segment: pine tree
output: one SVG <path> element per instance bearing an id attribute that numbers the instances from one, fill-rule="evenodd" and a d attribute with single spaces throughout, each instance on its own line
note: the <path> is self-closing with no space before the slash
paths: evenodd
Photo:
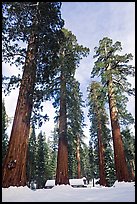
<path id="1" fill-rule="evenodd" d="M 81 157 L 81 177 L 86 177 L 86 178 L 88 181 L 89 183 L 90 176 L 89 178 L 90 174 L 90 170 L 89 157 L 89 153 L 88 155 L 89 150 L 88 145 L 86 143 L 82 142 L 81 145 L 80 153 Z"/>
<path id="2" fill-rule="evenodd" d="M 105 111 L 104 104 L 105 106 L 104 101 L 102 97 L 101 98 L 102 88 L 98 81 L 97 83 L 95 81 L 91 83 L 88 88 L 89 93 L 88 98 L 89 104 L 88 102 L 89 108 L 89 117 L 92 124 L 93 120 L 97 121 L 96 122 L 96 126 L 98 142 L 98 153 L 99 167 L 99 171 L 100 185 L 106 186 L 107 184 L 106 178 L 105 165 L 105 154 L 104 152 L 105 150 L 103 142 L 103 132 L 102 121 L 105 122 L 102 118 L 104 119 Z"/>
<path id="3" fill-rule="evenodd" d="M 111 123 L 113 140 L 114 150 L 115 167 L 116 171 L 116 176 L 118 181 L 129 181 L 129 178 L 127 166 L 124 150 L 123 143 L 120 131 L 120 122 L 119 124 L 120 119 L 124 118 L 125 120 L 125 117 L 129 123 L 133 122 L 133 118 L 130 113 L 129 115 L 125 107 L 126 102 L 127 98 L 124 95 L 124 93 L 130 94 L 128 95 L 134 94 L 134 89 L 131 88 L 131 84 L 127 81 L 127 76 L 134 76 L 134 67 L 128 64 L 129 61 L 133 59 L 132 54 L 119 55 L 115 52 L 121 51 L 122 50 L 121 43 L 117 41 L 115 44 L 111 44 L 113 43 L 111 39 L 104 37 L 103 39 L 99 41 L 99 47 L 95 47 L 95 53 L 94 58 L 98 58 L 97 59 L 91 73 L 91 77 L 97 76 L 101 76 L 101 81 L 104 87 L 104 94 L 108 94 L 108 99 L 110 114 Z"/>
<path id="4" fill-rule="evenodd" d="M 69 126 L 67 130 L 68 142 L 68 172 L 69 178 L 77 178 L 77 167 L 76 152 L 76 140 L 74 138 L 74 133 L 73 133 L 71 128 Z"/>
<path id="5" fill-rule="evenodd" d="M 49 163 L 48 167 L 50 172 L 49 177 L 49 179 L 55 179 L 56 175 L 56 170 L 57 158 L 58 142 L 58 129 L 57 124 L 55 124 L 54 131 L 53 130 L 52 134 L 48 139 L 49 143 L 48 141 L 49 147 Z"/>
<path id="6" fill-rule="evenodd" d="M 121 133 L 124 145 L 125 153 L 128 165 L 129 174 L 132 181 L 135 181 L 135 138 L 133 134 L 127 126 L 125 129 L 123 129 Z"/>
<path id="7" fill-rule="evenodd" d="M 88 157 L 89 155 L 89 169 L 88 180 L 93 180 L 93 188 L 95 185 L 94 181 L 95 175 L 95 168 L 96 164 L 95 166 L 94 152 L 94 145 L 92 141 L 93 140 L 89 140 Z"/>
<path id="8" fill-rule="evenodd" d="M 90 134 L 89 145 L 89 155 L 90 157 L 89 156 L 90 167 L 92 174 L 93 181 L 94 183 L 94 178 L 97 179 L 99 178 L 99 169 L 98 154 L 98 141 L 97 137 L 98 139 L 97 132 L 97 123 L 94 111 L 91 111 L 90 115 L 89 113 L 88 116 L 89 118 L 89 114 L 92 121 L 92 123 L 89 130 Z M 93 162 L 93 163 L 90 162 L 94 161 Z M 92 115 L 92 119 L 91 117 Z M 89 111 L 90 113 L 90 110 Z"/>
<path id="9" fill-rule="evenodd" d="M 3 3 L 3 56 L 4 61 L 9 62 L 11 58 L 11 62 L 15 63 L 17 66 L 23 63 L 21 57 L 16 58 L 24 53 L 25 59 L 25 63 L 24 61 L 22 80 L 14 76 L 10 77 L 10 83 L 9 81 L 7 89 L 9 92 L 12 87 L 17 84 L 21 81 L 18 99 L 13 124 L 12 130 L 10 138 L 9 146 L 5 160 L 3 164 L 3 176 L 2 185 L 3 187 L 16 186 L 26 186 L 26 162 L 27 148 L 30 125 L 30 121 L 33 105 L 34 103 L 34 109 L 39 106 L 41 108 L 39 105 L 44 96 L 38 96 L 39 90 L 39 85 L 44 82 L 48 79 L 47 72 L 49 75 L 49 67 L 53 69 L 53 64 L 51 65 L 52 59 L 56 58 L 56 52 L 58 47 L 57 42 L 57 36 L 58 30 L 63 25 L 60 16 L 60 3 L 52 2 L 41 2 L 36 4 L 33 2 L 26 2 L 20 3 L 16 2 L 10 3 Z M 20 49 L 17 41 L 22 41 L 28 43 L 27 50 Z M 47 66 L 49 62 L 50 66 Z M 34 116 L 34 121 L 36 118 Z"/>
<path id="10" fill-rule="evenodd" d="M 47 151 L 46 144 L 46 140 L 45 136 L 42 132 L 41 130 L 39 134 L 38 133 L 37 146 L 37 154 L 36 158 L 37 162 L 36 177 L 37 188 L 39 189 L 44 188 L 45 183 L 47 179 L 46 165 Z"/>
<path id="11" fill-rule="evenodd" d="M 106 115 L 105 114 L 102 118 L 102 132 L 104 148 L 105 164 L 106 179 L 107 181 L 108 186 L 112 186 L 116 180 L 116 175 L 114 163 L 114 153 L 112 143 L 112 138 L 110 133 L 110 129 L 108 127 L 109 122 L 108 121 L 108 116 Z"/>
<path id="12" fill-rule="evenodd" d="M 31 181 L 32 182 L 35 182 L 36 180 L 36 156 L 37 146 L 36 137 L 34 124 L 32 124 L 32 126 L 30 130 L 29 142 L 28 145 L 27 160 L 27 181 L 30 186 Z"/>
<path id="13" fill-rule="evenodd" d="M 8 123 L 8 117 L 6 113 L 5 105 L 4 98 L 2 101 L 2 163 L 4 159 L 7 151 L 8 143 L 8 136 L 6 132 Z"/>

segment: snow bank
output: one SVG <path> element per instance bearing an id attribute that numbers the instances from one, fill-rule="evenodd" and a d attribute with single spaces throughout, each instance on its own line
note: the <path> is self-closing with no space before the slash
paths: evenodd
<path id="1" fill-rule="evenodd" d="M 128 187 L 129 187 L 129 188 L 134 186 L 135 182 L 126 182 L 122 181 L 122 182 L 115 181 L 115 184 L 114 182 L 113 187 L 119 188 Z"/>
<path id="2" fill-rule="evenodd" d="M 69 185 L 57 185 L 52 188 L 54 191 L 60 191 L 58 192 L 64 191 L 68 191 L 73 190 L 73 187 Z"/>
<path id="3" fill-rule="evenodd" d="M 32 190 L 27 187 L 16 187 L 2 188 L 2 202 L 135 202 L 135 189 L 134 182 L 115 182 L 115 187 L 101 187 L 100 185 L 100 188 L 96 187 L 86 188 L 74 188 L 69 185 L 58 185 L 54 187 L 51 189 L 37 189 L 36 191 Z"/>

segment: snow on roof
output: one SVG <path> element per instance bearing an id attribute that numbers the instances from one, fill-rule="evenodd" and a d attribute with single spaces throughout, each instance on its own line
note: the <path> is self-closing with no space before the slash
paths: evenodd
<path id="1" fill-rule="evenodd" d="M 84 183 L 83 178 L 79 178 L 81 179 L 69 179 L 70 183 L 70 185 L 84 185 Z"/>
<path id="2" fill-rule="evenodd" d="M 77 179 L 69 179 L 70 185 L 81 185 L 79 186 L 84 185 L 84 181 L 82 180 L 86 179 L 84 176 L 83 178 Z M 45 186 L 55 186 L 55 180 L 54 179 L 52 180 L 47 180 Z"/>
<path id="3" fill-rule="evenodd" d="M 81 185 L 79 186 L 84 185 L 84 181 L 82 180 L 86 179 L 84 176 L 83 178 L 77 179 L 69 179 L 70 185 Z M 55 186 L 55 180 L 47 180 L 45 186 L 50 186 L 48 187 L 52 186 Z"/>
<path id="4" fill-rule="evenodd" d="M 55 186 L 55 180 L 47 180 L 45 186 Z"/>

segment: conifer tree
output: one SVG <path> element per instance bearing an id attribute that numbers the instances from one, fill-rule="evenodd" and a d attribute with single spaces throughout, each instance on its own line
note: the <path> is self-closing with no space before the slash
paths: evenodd
<path id="1" fill-rule="evenodd" d="M 82 99 L 82 94 L 80 91 L 80 83 L 74 79 L 71 80 L 68 89 L 67 109 L 68 121 L 67 120 L 68 130 L 68 140 L 69 146 L 68 144 L 69 160 L 69 171 L 70 173 L 73 169 L 73 175 L 74 177 L 81 178 L 81 158 L 80 154 L 81 150 L 81 144 L 82 144 L 84 139 L 83 128 L 85 124 L 84 123 L 84 114 L 82 109 L 84 106 L 84 102 Z M 71 178 L 73 178 L 72 176 L 71 174 Z M 76 170 L 77 168 L 77 172 Z"/>
<path id="2" fill-rule="evenodd" d="M 56 175 L 56 170 L 57 158 L 58 142 L 58 137 L 59 139 L 58 135 L 58 131 L 57 124 L 55 124 L 55 126 L 51 136 L 50 136 L 48 140 L 49 141 L 48 145 L 49 143 L 49 163 L 48 167 L 50 172 L 49 175 L 49 179 L 55 179 Z"/>
<path id="3" fill-rule="evenodd" d="M 94 152 L 94 144 L 92 140 L 90 138 L 89 143 L 88 153 L 89 157 L 89 176 L 88 174 L 89 178 L 88 176 L 89 180 L 92 180 L 93 182 L 93 188 L 95 185 L 94 181 L 95 177 L 95 168 L 96 164 L 95 166 Z"/>
<path id="4" fill-rule="evenodd" d="M 135 138 L 133 134 L 127 126 L 125 129 L 123 129 L 121 133 L 124 145 L 125 153 L 128 165 L 129 174 L 132 181 L 136 180 L 135 179 Z"/>
<path id="5" fill-rule="evenodd" d="M 35 130 L 34 124 L 32 124 L 32 126 L 30 130 L 29 142 L 28 145 L 27 160 L 27 181 L 30 186 L 30 184 L 31 182 L 35 182 L 36 180 L 36 164 L 37 160 L 36 162 L 37 145 Z"/>
<path id="6" fill-rule="evenodd" d="M 98 58 L 95 62 L 95 64 L 91 73 L 91 77 L 99 76 L 101 77 L 101 81 L 104 87 L 103 93 L 107 95 L 108 97 L 109 108 L 110 112 L 110 116 L 112 131 L 114 150 L 115 167 L 116 171 L 116 177 L 118 181 L 130 181 L 129 177 L 126 160 L 124 150 L 123 143 L 120 130 L 120 121 L 124 118 L 124 122 L 133 123 L 133 119 L 132 115 L 127 112 L 126 105 L 127 99 L 124 94 L 125 93 L 130 94 L 128 95 L 134 94 L 134 90 L 131 86 L 131 85 L 128 81 L 128 76 L 134 76 L 134 68 L 133 66 L 128 64 L 129 61 L 133 58 L 132 54 L 119 55 L 117 52 L 122 50 L 121 43 L 117 41 L 114 45 L 112 40 L 106 37 L 103 38 L 103 39 L 99 41 L 99 47 L 95 47 L 95 53 L 94 58 Z M 125 120 L 126 117 L 127 120 Z"/>
<path id="7" fill-rule="evenodd" d="M 92 173 L 93 174 L 91 178 L 95 179 L 93 178 L 98 179 L 99 177 L 99 168 L 98 153 L 98 143 L 97 128 L 97 123 L 94 111 L 93 114 L 92 112 L 93 116 L 92 124 L 89 130 L 90 134 L 89 145 L 89 151 L 91 152 L 90 155 L 92 157 L 89 157 L 90 167 Z M 93 162 L 93 163 L 90 162 L 94 161 Z M 91 169 L 92 166 L 93 169 Z M 91 118 L 91 113 L 90 116 Z M 94 180 L 93 181 L 94 183 Z"/>
<path id="8" fill-rule="evenodd" d="M 46 140 L 45 136 L 42 132 L 41 130 L 39 134 L 38 133 L 37 146 L 37 154 L 36 158 L 37 162 L 36 177 L 37 188 L 39 189 L 44 188 L 45 183 L 47 179 L 46 163 L 47 155 L 47 149 L 45 143 L 46 145 Z"/>
<path id="9" fill-rule="evenodd" d="M 93 122 L 94 119 L 96 122 L 96 126 L 98 142 L 98 151 L 99 169 L 99 173 L 100 185 L 107 186 L 106 176 L 105 167 L 105 154 L 104 152 L 105 150 L 103 142 L 103 132 L 102 121 L 104 122 L 106 122 L 101 119 L 103 118 L 104 120 L 105 111 L 103 98 L 101 96 L 102 89 L 101 85 L 97 82 L 93 81 L 89 86 L 89 93 L 88 97 L 89 105 L 89 117 L 91 122 Z"/>
<path id="10" fill-rule="evenodd" d="M 71 32 L 66 29 L 63 28 L 62 31 L 63 36 L 60 42 L 61 45 L 59 53 L 58 67 L 58 71 L 55 79 L 48 83 L 50 88 L 48 88 L 50 95 L 54 97 L 55 101 L 53 104 L 55 108 L 56 107 L 59 108 L 59 120 L 58 118 L 59 124 L 59 134 L 58 149 L 57 162 L 56 179 L 55 184 L 67 184 L 69 183 L 68 174 L 68 149 L 67 128 L 67 91 L 69 82 L 72 77 L 74 77 L 75 71 L 80 62 L 81 58 L 88 55 L 89 49 L 79 45 L 77 42 L 76 38 Z"/>
<path id="11" fill-rule="evenodd" d="M 8 136 L 6 132 L 8 123 L 8 117 L 6 113 L 5 105 L 4 98 L 2 101 L 2 163 L 3 161 L 7 151 L 8 143 Z"/>
<path id="12" fill-rule="evenodd" d="M 30 122 L 31 114 L 33 108 L 38 110 L 38 107 L 41 108 L 40 104 L 43 99 L 43 95 L 39 94 L 40 85 L 48 81 L 49 73 L 50 69 L 52 73 L 53 64 L 51 65 L 52 60 L 56 59 L 57 55 L 58 43 L 57 37 L 59 33 L 59 29 L 64 25 L 60 16 L 60 8 L 61 4 L 57 2 L 37 2 L 37 4 L 34 2 L 8 2 L 3 4 L 3 25 L 2 29 L 3 39 L 3 58 L 5 62 L 10 62 L 16 64 L 17 66 L 23 64 L 23 72 L 22 79 L 12 76 L 6 88 L 8 92 L 15 86 L 20 86 L 19 95 L 16 108 L 12 129 L 10 139 L 9 146 L 3 165 L 3 176 L 2 185 L 3 187 L 16 186 L 26 186 L 26 160 Z M 18 41 L 27 43 L 27 50 L 20 48 Z M 39 116 L 36 110 L 36 114 L 34 114 L 34 122 Z M 26 58 L 23 62 L 22 56 Z M 43 117 L 46 119 L 46 116 Z M 41 126 L 41 120 L 40 123 Z"/>
<path id="13" fill-rule="evenodd" d="M 89 183 L 90 176 L 89 178 L 90 174 L 90 170 L 89 157 L 89 153 L 88 155 L 89 150 L 88 145 L 84 142 L 82 142 L 81 145 L 80 153 L 81 157 L 81 177 L 86 177 L 86 178 Z"/>

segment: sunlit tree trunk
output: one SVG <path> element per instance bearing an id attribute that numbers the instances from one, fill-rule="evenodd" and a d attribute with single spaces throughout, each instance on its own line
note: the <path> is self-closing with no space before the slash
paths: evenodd
<path id="1" fill-rule="evenodd" d="M 67 132 L 67 124 L 66 107 L 66 85 L 65 78 L 62 72 L 61 75 L 61 84 L 60 103 L 60 107 L 59 124 L 59 139 L 58 148 L 57 163 L 56 176 L 55 185 L 60 184 L 58 185 L 65 184 L 69 184 L 68 171 L 68 149 Z"/>
<path id="2" fill-rule="evenodd" d="M 30 126 L 30 120 L 33 103 L 33 95 L 35 82 L 36 70 L 36 63 L 35 59 L 37 50 L 36 39 L 34 32 L 30 37 L 28 44 L 27 54 L 25 63 L 24 68 L 21 85 L 20 87 L 18 99 L 15 114 L 11 133 L 8 150 L 3 164 L 2 187 L 17 186 L 25 186 L 27 181 L 26 180 L 26 158 L 28 145 L 28 141 Z M 11 102 L 11 107 L 12 105 L 12 100 Z"/>
<path id="3" fill-rule="evenodd" d="M 125 156 L 123 143 L 120 131 L 120 128 L 118 120 L 117 111 L 116 103 L 114 93 L 112 79 L 110 76 L 110 79 L 108 81 L 108 93 L 109 103 L 110 115 L 112 131 L 113 140 L 114 150 L 114 156 L 115 162 L 116 176 L 118 181 L 128 181 L 129 179 L 129 177 L 127 165 Z M 110 64 L 107 69 L 108 71 L 110 68 Z"/>

